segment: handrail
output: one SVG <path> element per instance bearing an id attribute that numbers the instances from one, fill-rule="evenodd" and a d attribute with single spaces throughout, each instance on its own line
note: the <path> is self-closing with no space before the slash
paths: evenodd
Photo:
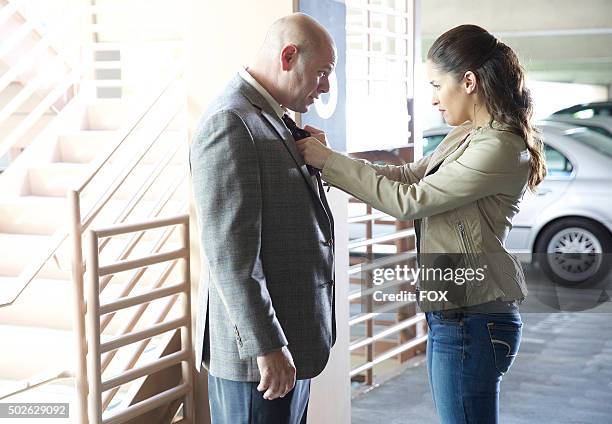
<path id="1" fill-rule="evenodd" d="M 354 249 L 360 247 L 364 247 L 385 242 L 399 239 L 414 235 L 415 233 L 414 228 L 409 229 L 398 232 L 376 237 L 369 239 L 352 242 L 349 243 L 349 249 Z"/>
<path id="2" fill-rule="evenodd" d="M 415 315 L 415 316 L 400 322 L 370 337 L 364 338 L 350 344 L 349 347 L 349 352 L 366 346 L 389 335 L 396 333 L 415 324 L 424 320 L 425 316 L 423 313 L 420 313 Z"/>
<path id="3" fill-rule="evenodd" d="M 0 395 L 0 400 L 2 400 L 10 397 L 49 383 L 53 381 L 66 378 L 71 378 L 75 376 L 71 371 L 67 370 L 59 370 L 61 371 L 46 372 L 30 378 L 26 381 L 20 381 L 18 385 L 21 386 L 17 389 L 13 389 Z"/>
<path id="4" fill-rule="evenodd" d="M 126 140 L 158 101 L 175 82 L 182 73 L 182 69 L 177 69 L 169 80 L 159 94 L 153 96 L 153 101 L 147 102 L 147 106 L 140 113 L 136 115 L 138 118 L 131 125 L 127 126 L 121 133 L 120 140 L 114 147 L 90 174 L 75 190 L 79 193 L 81 193 L 98 173 L 103 166 L 110 160 L 110 158 Z"/>
<path id="5" fill-rule="evenodd" d="M 27 20 L 19 29 L 15 31 L 15 33 L 11 37 L 4 41 L 0 49 L 0 58 L 1 58 L 14 48 L 19 42 L 23 38 L 33 29 L 33 25 Z"/>
<path id="6" fill-rule="evenodd" d="M 0 8 L 0 25 L 3 25 L 5 20 L 8 20 L 11 16 L 17 12 L 19 7 L 22 2 L 22 0 L 12 0 L 7 3 L 1 10 Z"/>
<path id="7" fill-rule="evenodd" d="M 20 90 L 18 94 L 9 101 L 0 111 L 0 125 L 17 110 L 21 104 L 27 100 L 37 89 L 44 79 L 46 75 L 40 74 L 31 80 Z"/>
<path id="8" fill-rule="evenodd" d="M 386 257 L 382 257 L 374 260 L 370 262 L 361 263 L 356 265 L 350 266 L 348 273 L 350 275 L 359 274 L 359 273 L 394 264 L 416 258 L 416 250 L 410 250 L 410 251 L 399 253 L 395 255 Z"/>
<path id="9" fill-rule="evenodd" d="M 182 177 L 178 178 L 178 181 L 170 186 L 161 198 L 160 201 L 154 205 L 148 218 L 153 218 L 158 217 L 159 214 L 165 207 L 176 192 L 180 183 L 186 178 L 187 174 L 185 173 Z M 128 257 L 136 246 L 139 241 L 144 237 L 144 233 L 134 234 L 124 247 L 122 252 L 119 254 L 118 259 L 124 259 Z M 100 284 L 101 286 L 102 291 L 110 281 L 112 277 L 109 276 L 102 279 Z M 100 245 L 100 252 L 102 252 L 110 238 L 104 240 Z M 165 243 L 165 239 L 162 243 L 163 237 L 160 237 L 157 245 Z M 124 222 L 124 220 L 118 220 L 116 219 L 114 223 Z M 180 210 L 175 213 L 184 213 L 186 210 Z M 102 329 L 104 329 L 104 324 L 101 323 Z"/>
<path id="10" fill-rule="evenodd" d="M 0 79 L 0 91 L 4 90 L 23 70 L 28 68 L 40 55 L 44 54 L 46 48 L 51 47 L 51 36 L 57 32 L 66 28 L 58 25 L 42 37 L 33 48 L 29 50 L 28 54 L 22 57 L 20 61 L 9 69 Z M 78 10 L 70 12 L 76 16 Z"/>
<path id="11" fill-rule="evenodd" d="M 347 223 L 351 224 L 352 223 L 360 223 L 379 219 L 389 217 L 391 216 L 383 212 L 376 212 L 374 213 L 351 217 L 347 218 Z"/>
<path id="12" fill-rule="evenodd" d="M 381 355 L 366 363 L 350 371 L 350 378 L 362 372 L 372 368 L 376 365 L 397 355 L 421 344 L 427 341 L 428 335 L 417 337 L 412 340 L 387 351 Z M 425 321 L 424 317 L 421 321 Z"/>
<path id="13" fill-rule="evenodd" d="M 79 185 L 78 192 L 81 193 L 98 173 L 103 165 L 109 161 L 111 156 L 115 153 L 128 137 L 142 121 L 163 95 L 176 80 L 181 73 L 179 69 L 171 78 L 158 95 L 153 96 L 152 100 L 146 103 L 141 112 L 135 115 L 136 117 L 120 134 L 118 141 L 110 152 L 109 152 L 94 171 Z M 13 304 L 36 277 L 47 263 L 55 254 L 64 241 L 68 238 L 69 232 L 67 227 L 62 227 L 52 236 L 53 242 L 50 247 L 45 253 L 40 256 L 40 260 L 23 271 L 19 276 L 22 281 L 22 286 L 18 293 L 8 302 L 0 304 L 0 309 Z M 94 219 L 90 217 L 92 210 L 88 215 L 87 223 L 83 227 L 84 230 Z M 148 148 L 146 152 L 141 152 L 141 156 L 138 161 L 148 152 Z M 152 144 L 157 141 L 158 136 Z M 95 213 L 99 212 L 99 208 Z M 167 122 L 169 123 L 172 118 Z"/>
<path id="14" fill-rule="evenodd" d="M 84 68 L 76 68 L 66 75 L 54 89 L 46 95 L 40 103 L 27 116 L 0 144 L 0 156 L 1 156 L 8 152 L 13 146 L 45 112 L 49 108 L 64 94 L 67 89 L 80 79 L 80 75 Z"/>
<path id="15" fill-rule="evenodd" d="M 115 225 L 104 229 L 89 230 L 87 257 L 89 283 L 87 287 L 88 365 L 89 373 L 92 377 L 89 396 L 89 408 L 88 415 L 91 423 L 100 423 L 119 422 L 118 417 L 134 417 L 179 396 L 168 394 L 180 390 L 180 396 L 184 398 L 186 416 L 191 419 L 193 415 L 192 372 L 190 290 L 189 255 L 189 215 L 183 214 L 177 216 L 155 219 L 136 223 Z M 164 287 L 141 295 L 120 298 L 100 305 L 100 277 L 105 273 L 104 269 L 114 269 L 118 272 L 124 270 L 128 264 L 131 269 L 169 260 L 171 258 L 184 260 L 182 280 L 181 284 Z M 176 250 L 181 255 L 153 254 L 128 261 L 122 261 L 101 267 L 99 263 L 99 239 L 106 237 L 178 225 L 181 229 L 181 247 Z M 107 380 L 102 380 L 102 355 L 133 343 L 144 341 L 166 332 L 181 329 L 181 350 L 143 366 L 126 370 Z M 119 335 L 102 342 L 101 335 L 100 317 L 106 313 L 113 313 L 118 310 L 146 304 L 155 299 L 166 298 L 173 299 L 179 294 L 183 296 L 182 313 L 177 317 L 167 321 L 157 320 L 154 324 L 144 328 Z M 109 397 L 103 397 L 104 392 L 115 389 L 120 385 L 159 371 L 175 364 L 181 364 L 182 383 L 176 387 L 141 401 L 110 417 L 103 417 L 104 405 L 110 401 Z M 167 316 L 165 307 L 160 316 Z"/>
<path id="16" fill-rule="evenodd" d="M 21 288 L 12 300 L 0 304 L 0 308 L 10 306 L 17 300 L 46 264 L 56 253 L 59 248 L 69 235 L 69 230 L 66 226 L 58 230 L 52 237 L 51 247 L 46 252 L 40 256 L 40 260 L 26 268 L 18 277 L 22 282 Z M 98 166 L 79 186 L 79 193 L 83 191 L 100 170 L 102 166 L 108 162 L 110 158 L 126 140 L 128 137 L 141 122 L 168 89 L 176 80 L 181 72 L 177 71 L 167 83 L 159 94 L 154 96 L 150 102 L 147 102 L 139 114 L 136 114 L 134 119 L 120 134 L 118 141 L 112 149 L 105 157 Z M 89 211 L 87 224 L 83 226 L 83 230 L 92 222 Z M 141 152 L 142 157 L 138 161 L 148 152 L 148 148 L 146 152 Z M 152 144 L 157 141 L 157 137 Z"/>
<path id="17" fill-rule="evenodd" d="M 391 281 L 385 281 L 384 285 L 375 285 L 372 279 L 373 270 L 403 263 L 409 263 L 416 259 L 416 252 L 406 240 L 415 236 L 414 228 L 407 228 L 407 224 L 398 221 L 387 215 L 367 206 L 365 214 L 349 217 L 348 222 L 352 224 L 361 224 L 365 226 L 366 233 L 365 238 L 348 242 L 348 250 L 359 255 L 360 263 L 348 267 L 349 282 L 353 285 L 360 282 L 360 288 L 351 288 L 347 297 L 348 303 L 361 302 L 364 308 L 362 312 L 350 316 L 348 323 L 351 336 L 356 335 L 359 330 L 359 337 L 349 343 L 350 356 L 359 356 L 365 363 L 351 365 L 349 376 L 353 379 L 358 379 L 368 385 L 375 384 L 375 365 L 394 358 L 399 359 L 399 364 L 403 363 L 420 350 L 427 337 L 423 331 L 424 315 L 416 312 L 416 302 L 412 300 L 401 302 L 389 302 L 378 304 L 374 307 L 372 294 L 379 290 L 397 289 L 414 284 L 413 280 L 398 279 Z M 374 225 L 385 219 L 384 225 L 390 223 L 395 225 L 395 232 L 374 236 Z M 376 258 L 374 254 L 374 246 L 394 244 L 393 254 Z M 377 320 L 382 314 L 394 314 L 394 322 L 385 322 L 383 329 L 377 326 L 383 323 Z M 365 257 L 360 256 L 365 252 Z"/>
<path id="18" fill-rule="evenodd" d="M 6 154 L 49 108 L 52 108 L 54 104 L 68 89 L 79 81 L 86 67 L 83 61 L 72 69 L 68 66 L 66 73 L 60 80 L 56 82 L 55 86 L 27 116 L 0 143 L 0 157 Z M 45 54 L 52 46 L 52 39 L 55 34 L 65 31 L 66 25 L 55 24 L 46 34 L 39 36 L 41 37 L 27 53 L 21 57 L 19 61 L 0 77 L 0 92 L 4 90 L 9 84 L 17 79 L 21 73 L 37 65 L 37 58 Z M 33 91 L 40 83 L 44 73 L 40 72 L 38 76 L 28 83 L 26 87 L 0 111 L 0 123 L 9 117 L 14 111 L 25 99 L 26 94 Z M 27 19 L 8 41 L 2 45 L 0 57 L 9 51 L 18 41 L 37 28 Z M 79 15 L 80 8 L 69 12 L 68 17 L 63 17 L 63 23 Z M 62 66 L 66 66 L 62 53 L 56 52 L 53 59 L 58 59 L 62 62 Z"/>
<path id="19" fill-rule="evenodd" d="M 98 200 L 95 205 L 91 207 L 85 218 L 83 220 L 83 227 L 88 227 L 101 210 L 118 190 L 130 174 L 143 159 L 169 125 L 172 120 L 179 112 L 181 108 L 177 108 L 172 115 L 165 123 L 162 120 L 161 128 L 156 128 L 156 131 L 152 131 L 156 134 L 152 141 L 145 145 L 139 153 L 139 154 L 135 156 L 129 164 L 124 167 L 104 193 Z M 77 194 L 81 194 L 93 177 L 93 175 L 87 179 L 86 183 L 82 184 L 79 188 L 74 190 Z M 94 171 L 96 175 L 100 168 Z"/>

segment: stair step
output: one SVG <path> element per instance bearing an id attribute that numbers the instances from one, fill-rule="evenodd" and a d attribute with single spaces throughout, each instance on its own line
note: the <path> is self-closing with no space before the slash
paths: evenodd
<path id="1" fill-rule="evenodd" d="M 14 146 L 16 148 L 23 148 L 28 146 L 33 140 L 51 121 L 56 116 L 54 113 L 48 112 L 40 117 L 27 133 L 16 142 Z M 13 114 L 0 125 L 0 140 L 3 140 L 8 137 L 19 124 L 26 118 L 27 114 Z"/>
<path id="2" fill-rule="evenodd" d="M 162 174 L 144 196 L 144 200 L 155 200 L 165 193 L 169 186 L 188 171 L 187 163 L 185 162 L 175 165 L 170 165 L 164 170 Z M 145 165 L 138 167 L 129 175 L 113 197 L 114 200 L 127 200 L 134 196 L 148 178 L 153 169 L 153 165 Z M 185 183 L 180 187 L 175 195 L 175 199 L 187 199 L 188 187 L 188 180 L 185 178 Z M 102 180 L 107 181 L 107 188 L 115 174 L 106 176 L 100 175 L 100 180 L 96 181 L 96 186 L 99 188 Z M 88 199 L 89 193 L 85 192 L 85 198 Z"/>
<path id="3" fill-rule="evenodd" d="M 9 325 L 44 328 L 58 330 L 72 331 L 74 310 L 73 289 L 73 281 L 55 279 L 37 278 L 30 283 L 12 305 L 0 308 L 0 322 L 4 325 Z M 18 278 L 4 276 L 0 278 L 0 304 L 12 301 L 21 289 L 23 284 Z M 121 289 L 128 279 L 114 280 L 103 291 L 105 299 L 114 299 L 118 297 Z M 119 319 L 112 319 L 105 332 L 116 333 L 126 322 Z M 143 285 L 151 278 L 141 280 Z"/>
<path id="4" fill-rule="evenodd" d="M 65 331 L 33 327 L 6 325 L 0 325 L 0 339 L 6 342 L 0 352 L 1 375 L 4 379 L 21 380 L 43 372 L 52 368 L 60 368 L 70 369 L 74 363 L 74 343 L 71 331 Z"/>
<path id="5" fill-rule="evenodd" d="M 29 262 L 39 256 L 46 248 L 50 240 L 50 236 L 0 233 L 0 251 L 3 252 L 0 256 L 0 269 L 3 275 L 18 275 Z"/>
<path id="6" fill-rule="evenodd" d="M 126 101 L 115 99 L 100 99 L 95 102 L 88 105 L 83 119 L 81 129 L 86 130 L 116 130 L 122 127 L 129 115 L 130 107 Z"/>
<path id="7" fill-rule="evenodd" d="M 116 131 L 92 131 L 81 131 L 63 134 L 59 137 L 57 161 L 75 163 L 85 163 L 93 161 L 102 154 L 107 154 L 111 145 L 117 143 L 120 132 Z M 187 144 L 187 136 L 186 131 L 174 130 L 167 130 L 162 133 L 157 141 L 146 155 L 142 163 L 147 164 L 154 164 L 163 158 L 170 145 Z M 142 136 L 141 132 L 137 130 L 129 136 L 125 146 L 121 146 L 119 151 L 111 159 L 111 163 L 116 161 L 117 155 L 122 158 L 130 157 L 142 149 L 147 140 L 139 140 Z M 185 163 L 188 159 L 177 153 L 172 163 Z"/>
<path id="8" fill-rule="evenodd" d="M 56 197 L 34 196 L 23 196 L 12 198 L 0 199 L 0 232 L 5 233 L 20 234 L 51 235 L 60 227 L 68 224 L 67 217 L 67 204 L 65 198 Z"/>
<path id="9" fill-rule="evenodd" d="M 34 168 L 28 169 L 29 189 L 29 195 L 42 196 L 65 197 L 67 193 L 68 189 L 78 186 L 91 168 L 90 165 L 67 163 L 50 163 Z"/>
<path id="10" fill-rule="evenodd" d="M 105 131 L 93 131 L 81 131 L 69 133 L 65 133 L 60 136 L 58 140 L 58 149 L 57 162 L 82 163 L 87 163 L 92 161 L 108 150 L 109 146 L 115 141 L 118 134 L 116 131 L 109 130 Z"/>

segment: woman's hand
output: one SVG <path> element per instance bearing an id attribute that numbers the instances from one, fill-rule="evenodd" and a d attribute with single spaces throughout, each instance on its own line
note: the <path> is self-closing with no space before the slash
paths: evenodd
<path id="1" fill-rule="evenodd" d="M 306 163 L 318 169 L 323 169 L 324 165 L 326 161 L 333 151 L 324 145 L 324 135 L 322 135 L 323 141 L 320 140 L 321 134 L 315 134 L 311 137 L 308 137 L 301 140 L 297 141 L 297 146 Z"/>
<path id="2" fill-rule="evenodd" d="M 325 133 L 321 130 L 315 127 L 309 126 L 311 125 L 305 125 L 304 130 L 308 131 L 311 135 L 313 137 L 326 146 L 327 146 L 327 141 Z"/>

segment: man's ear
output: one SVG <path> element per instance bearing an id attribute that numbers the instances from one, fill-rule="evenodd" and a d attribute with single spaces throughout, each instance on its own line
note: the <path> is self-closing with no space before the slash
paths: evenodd
<path id="1" fill-rule="evenodd" d="M 287 44 L 289 45 L 284 46 L 281 52 L 280 61 L 281 59 L 281 67 L 283 71 L 287 71 L 293 68 L 295 65 L 297 58 L 298 49 L 296 45 L 292 44 Z"/>
<path id="2" fill-rule="evenodd" d="M 467 71 L 464 75 L 463 82 L 463 87 L 468 95 L 476 92 L 478 87 L 478 83 L 476 75 L 471 71 Z"/>

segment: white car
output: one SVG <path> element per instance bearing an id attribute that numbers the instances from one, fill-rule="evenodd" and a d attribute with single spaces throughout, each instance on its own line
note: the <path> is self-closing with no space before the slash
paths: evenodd
<path id="1" fill-rule="evenodd" d="M 527 192 L 520 206 L 520 212 L 513 218 L 513 227 L 506 242 L 508 250 L 520 254 L 522 260 L 537 261 L 545 273 L 556 282 L 565 285 L 574 285 L 604 276 L 610 269 L 610 261 L 605 261 L 603 253 L 612 253 L 612 138 L 582 127 L 557 122 L 543 121 L 538 124 L 544 138 L 548 174 L 535 193 Z M 424 134 L 424 155 L 430 154 L 449 131 L 449 126 L 428 129 Z"/>
<path id="2" fill-rule="evenodd" d="M 545 119 L 548 120 L 562 122 L 576 126 L 581 126 L 610 137 L 612 137 L 612 116 L 595 116 L 588 118 L 581 118 L 568 114 L 555 114 Z"/>

